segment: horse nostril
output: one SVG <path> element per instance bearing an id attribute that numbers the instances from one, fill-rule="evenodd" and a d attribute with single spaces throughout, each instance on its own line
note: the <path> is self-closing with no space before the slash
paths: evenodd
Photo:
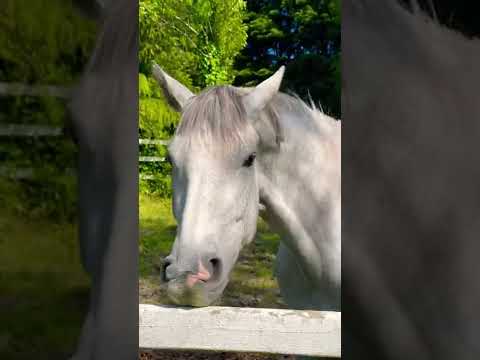
<path id="1" fill-rule="evenodd" d="M 211 272 L 211 276 L 210 280 L 212 280 L 214 281 L 218 279 L 220 275 L 221 271 L 221 263 L 220 259 L 216 258 L 214 258 L 209 260 L 210 265 L 212 270 Z"/>
<path id="2" fill-rule="evenodd" d="M 171 265 L 171 261 L 168 260 L 168 258 L 164 258 L 166 259 L 163 259 L 161 269 L 161 278 L 163 282 L 168 282 L 169 280 L 167 276 L 167 267 Z"/>

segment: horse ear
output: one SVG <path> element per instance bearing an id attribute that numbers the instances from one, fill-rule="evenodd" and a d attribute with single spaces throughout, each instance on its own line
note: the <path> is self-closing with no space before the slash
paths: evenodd
<path id="1" fill-rule="evenodd" d="M 177 111 L 181 111 L 189 99 L 195 96 L 189 89 L 163 71 L 159 65 L 155 64 L 153 66 L 153 75 L 161 87 L 170 105 Z"/>
<path id="2" fill-rule="evenodd" d="M 243 97 L 243 102 L 247 115 L 252 115 L 262 110 L 278 92 L 284 75 L 285 70 L 285 66 L 281 66 L 272 76 L 265 80 L 257 86 L 249 93 Z"/>

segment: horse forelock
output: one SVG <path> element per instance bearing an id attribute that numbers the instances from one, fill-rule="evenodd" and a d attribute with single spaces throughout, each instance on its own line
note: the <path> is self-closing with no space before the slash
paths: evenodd
<path id="1" fill-rule="evenodd" d="M 242 102 L 241 95 L 238 89 L 231 86 L 215 86 L 204 91 L 190 100 L 185 107 L 182 113 L 182 117 L 175 135 L 176 140 L 182 139 L 182 142 L 187 145 L 202 146 L 212 150 L 217 150 L 221 152 L 227 152 L 240 147 L 251 146 L 257 143 L 258 137 L 252 124 L 248 118 Z"/>

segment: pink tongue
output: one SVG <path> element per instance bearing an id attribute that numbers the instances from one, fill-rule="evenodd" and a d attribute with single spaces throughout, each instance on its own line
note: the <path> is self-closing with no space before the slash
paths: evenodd
<path id="1" fill-rule="evenodd" d="M 204 281 L 208 281 L 211 277 L 211 275 L 199 260 L 199 272 L 196 274 L 191 274 L 187 275 L 186 281 L 186 285 L 189 287 L 193 287 L 195 283 L 197 283 L 199 280 Z"/>

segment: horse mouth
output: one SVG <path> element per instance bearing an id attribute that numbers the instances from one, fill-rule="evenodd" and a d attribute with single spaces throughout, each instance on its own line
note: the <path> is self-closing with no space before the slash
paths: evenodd
<path id="1" fill-rule="evenodd" d="M 208 306 L 220 299 L 224 289 L 229 281 L 210 281 L 203 279 L 196 279 L 193 286 L 188 286 L 186 277 L 182 280 L 172 280 L 165 284 L 166 286 L 165 290 L 168 297 L 172 301 L 177 305 L 186 306 L 201 307 Z"/>
<path id="2" fill-rule="evenodd" d="M 167 294 L 171 301 L 172 301 L 177 305 L 183 306 L 202 307 L 208 306 L 216 299 L 216 295 L 212 297 L 210 293 L 205 289 L 203 285 L 204 281 L 200 279 L 193 288 L 189 288 L 184 285 L 170 283 L 167 289 Z"/>
<path id="3" fill-rule="evenodd" d="M 211 277 L 209 273 L 208 272 L 204 273 L 200 272 L 196 274 L 191 274 L 187 275 L 186 279 L 186 283 L 187 287 L 192 288 L 194 285 L 199 284 L 205 284 Z"/>
<path id="4" fill-rule="evenodd" d="M 213 276 L 215 272 L 215 267 L 212 261 L 211 262 L 211 266 L 206 268 L 200 260 L 198 263 L 198 272 L 194 273 L 188 273 L 185 279 L 185 283 L 188 288 L 192 288 L 197 284 L 204 284 L 211 280 L 212 280 Z"/>

